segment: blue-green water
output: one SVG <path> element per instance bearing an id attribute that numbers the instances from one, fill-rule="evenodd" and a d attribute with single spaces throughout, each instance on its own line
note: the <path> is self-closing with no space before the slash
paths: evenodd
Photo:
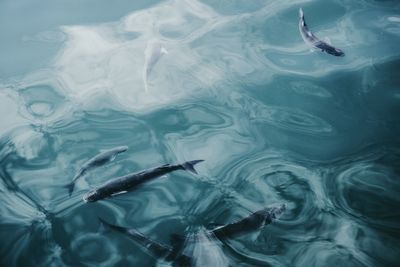
<path id="1" fill-rule="evenodd" d="M 0 260 L 1 266 L 153 266 L 161 263 L 138 245 L 118 234 L 99 232 L 98 216 L 116 224 L 136 228 L 155 240 L 169 245 L 171 234 L 183 234 L 191 227 L 230 223 L 270 204 L 286 202 L 287 210 L 280 219 L 258 231 L 221 242 L 220 246 L 230 266 L 400 266 L 400 48 L 400 4 L 396 1 L 351 0 L 313 1 L 210 1 L 65 1 L 1 0 L 0 5 Z M 177 172 L 149 183 L 134 192 L 91 204 L 84 204 L 81 196 L 91 188 L 117 176 L 167 163 L 175 163 L 194 159 L 206 159 L 197 168 L 199 175 Z M 83 163 L 103 150 L 127 144 L 130 149 L 110 164 L 88 173 L 78 185 L 71 199 L 63 186 L 70 181 Z M 304 10 L 309 27 L 322 39 L 327 36 L 333 44 L 345 51 L 346 57 L 340 58 L 309 49 L 298 32 L 298 10 L 301 6 Z M 147 52 L 154 43 L 161 45 L 169 52 L 160 56 L 147 78 L 147 92 L 143 78 Z"/>

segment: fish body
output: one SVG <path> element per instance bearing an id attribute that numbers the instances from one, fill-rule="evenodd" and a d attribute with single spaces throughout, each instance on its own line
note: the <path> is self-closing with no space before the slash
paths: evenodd
<path id="1" fill-rule="evenodd" d="M 263 209 L 255 212 L 244 218 L 238 221 L 225 225 L 216 228 L 211 231 L 215 236 L 221 239 L 233 237 L 239 235 L 246 233 L 250 231 L 254 231 L 266 225 L 270 224 L 273 220 L 278 218 L 286 209 L 286 204 L 280 204 L 278 205 L 270 206 Z"/>
<path id="2" fill-rule="evenodd" d="M 184 255 L 178 255 L 172 246 L 170 246 L 157 242 L 146 236 L 134 228 L 127 228 L 111 224 L 99 218 L 102 226 L 106 229 L 110 229 L 114 231 L 118 232 L 122 234 L 126 237 L 132 240 L 146 250 L 145 252 L 151 256 L 159 260 L 172 263 L 171 262 L 175 261 L 184 266 L 190 266 L 191 259 Z"/>
<path id="3" fill-rule="evenodd" d="M 203 227 L 190 233 L 184 237 L 175 236 L 175 241 L 173 245 L 168 245 L 162 244 L 151 239 L 133 228 L 127 228 L 110 224 L 101 219 L 100 220 L 105 227 L 123 234 L 127 237 L 134 241 L 148 252 L 151 256 L 168 263 L 173 266 L 188 267 L 201 267 L 206 266 L 221 267 L 225 267 L 229 266 L 229 260 L 224 254 L 221 247 L 222 243 L 218 239 L 230 238 L 236 235 L 243 234 L 249 232 L 254 231 L 278 218 L 284 212 L 286 208 L 285 204 L 278 204 L 258 211 L 239 221 L 219 227 L 213 230 L 208 230 Z"/>
<path id="4" fill-rule="evenodd" d="M 143 80 L 146 92 L 147 90 L 148 92 L 148 79 L 153 69 L 156 64 L 164 54 L 166 54 L 169 52 L 158 42 L 149 42 L 145 50 L 145 62 L 143 72 Z"/>
<path id="5" fill-rule="evenodd" d="M 110 229 L 123 234 L 127 237 L 141 245 L 147 249 L 150 254 L 154 257 L 161 258 L 161 259 L 165 258 L 172 253 L 172 248 L 166 245 L 157 242 L 147 237 L 135 229 L 133 228 L 127 228 L 111 224 L 99 218 L 101 223 L 106 229 Z"/>
<path id="6" fill-rule="evenodd" d="M 198 232 L 187 235 L 182 245 L 178 247 L 166 245 L 153 240 L 140 232 L 134 228 L 126 228 L 108 223 L 101 219 L 99 219 L 104 227 L 120 233 L 132 240 L 146 250 L 146 253 L 160 261 L 168 263 L 172 266 L 183 267 L 202 267 L 206 266 L 221 267 L 227 267 L 229 266 L 227 257 L 224 254 L 220 246 L 220 242 L 213 237 L 212 233 L 202 228 Z"/>
<path id="7" fill-rule="evenodd" d="M 65 186 L 68 190 L 69 191 L 69 195 L 71 195 L 74 189 L 75 184 L 78 179 L 83 176 L 89 171 L 96 168 L 104 165 L 114 160 L 118 154 L 122 153 L 128 150 L 128 146 L 120 146 L 105 151 L 97 155 L 86 162 L 85 162 L 76 174 L 73 179 L 71 183 L 70 183 Z"/>
<path id="8" fill-rule="evenodd" d="M 119 194 L 125 191 L 127 192 L 144 183 L 152 180 L 156 178 L 177 170 L 186 170 L 195 173 L 197 173 L 195 169 L 194 170 L 194 165 L 203 161 L 204 160 L 196 160 L 192 161 L 189 161 L 182 164 L 178 164 L 174 165 L 169 164 L 135 173 L 128 174 L 120 177 L 115 178 L 92 190 L 91 190 L 82 197 L 85 202 L 93 202 Z"/>
<path id="9" fill-rule="evenodd" d="M 304 17 L 304 13 L 302 9 L 300 7 L 299 12 L 299 30 L 302 37 L 306 44 L 307 44 L 315 48 L 332 55 L 337 56 L 344 56 L 344 52 L 340 49 L 334 47 L 318 38 L 309 30 Z"/>

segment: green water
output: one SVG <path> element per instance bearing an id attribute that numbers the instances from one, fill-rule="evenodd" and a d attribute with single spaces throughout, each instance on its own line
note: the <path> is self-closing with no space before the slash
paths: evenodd
<path id="1" fill-rule="evenodd" d="M 162 244 L 171 244 L 171 235 L 185 235 L 189 229 L 233 222 L 271 204 L 286 203 L 287 209 L 279 219 L 261 229 L 217 243 L 226 264 L 238 266 L 400 266 L 400 139 L 400 5 L 398 1 L 260 1 L 229 0 L 179 1 L 21 1 L 1 0 L 0 8 L 0 266 L 152 266 L 169 264 L 148 254 L 145 248 L 117 233 L 102 233 L 97 217 L 119 225 L 134 228 Z M 169 163 L 177 163 L 195 159 L 205 159 L 196 168 L 199 174 L 175 172 L 146 184 L 132 192 L 94 203 L 83 203 L 82 194 L 114 177 Z M 103 150 L 124 145 L 130 146 L 128 150 L 111 163 L 91 171 L 79 182 L 71 199 L 63 186 L 70 182 L 83 163 Z M 301 38 L 298 28 L 298 9 L 303 8 L 309 28 L 323 40 L 328 36 L 331 43 L 345 52 L 345 57 L 336 57 L 310 49 Z M 147 53 L 153 51 L 151 44 L 161 45 L 168 53 L 159 56 L 144 80 Z"/>

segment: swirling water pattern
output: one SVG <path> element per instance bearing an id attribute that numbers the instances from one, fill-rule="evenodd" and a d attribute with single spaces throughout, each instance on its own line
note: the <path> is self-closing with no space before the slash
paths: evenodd
<path id="1" fill-rule="evenodd" d="M 0 266 L 151 266 L 163 263 L 151 257 L 141 247 L 118 234 L 101 232 L 97 216 L 118 224 L 136 228 L 156 241 L 170 244 L 170 235 L 186 233 L 187 229 L 231 222 L 267 205 L 285 202 L 288 208 L 280 219 L 259 231 L 220 242 L 219 247 L 231 266 L 400 266 L 400 216 L 400 139 L 400 50 L 400 6 L 397 1 L 349 0 L 312 1 L 177 0 L 159 1 L 123 1 L 111 10 L 106 1 L 89 1 L 79 9 L 69 1 L 41 2 L 4 0 L 0 5 L 2 41 L 0 45 L 0 201 Z M 149 183 L 134 192 L 91 204 L 83 203 L 81 197 L 87 190 L 116 176 L 166 163 L 181 162 L 194 159 L 206 159 L 197 168 L 199 175 L 177 172 Z M 320 37 L 329 37 L 333 44 L 347 52 L 343 59 L 310 51 L 299 35 L 297 25 L 299 6 L 304 8 L 311 29 Z M 130 148 L 116 160 L 87 174 L 78 184 L 71 199 L 63 186 L 69 182 L 82 164 L 101 150 L 127 144 Z M 160 43 L 169 52 L 159 59 L 148 78 L 148 91 L 143 83 L 144 51 L 150 42 Z"/>

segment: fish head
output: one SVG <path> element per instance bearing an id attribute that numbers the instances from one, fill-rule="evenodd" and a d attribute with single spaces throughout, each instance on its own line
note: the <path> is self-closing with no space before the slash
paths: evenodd
<path id="1" fill-rule="evenodd" d="M 252 215 L 254 221 L 258 220 L 258 223 L 259 227 L 270 223 L 274 220 L 278 219 L 286 209 L 286 204 L 274 204 L 256 212 Z"/>
<path id="2" fill-rule="evenodd" d="M 284 203 L 279 203 L 281 204 L 276 204 L 269 206 L 266 208 L 265 209 L 266 213 L 269 214 L 270 218 L 273 219 L 279 219 L 279 218 L 283 213 L 286 209 L 286 204 Z"/>
<path id="3" fill-rule="evenodd" d="M 102 197 L 100 193 L 96 190 L 92 190 L 88 192 L 83 196 L 83 200 L 86 202 L 94 202 L 98 200 L 102 199 Z"/>
<path id="4" fill-rule="evenodd" d="M 120 146 L 116 148 L 116 152 L 118 153 L 122 153 L 127 151 L 128 150 L 128 146 Z"/>

